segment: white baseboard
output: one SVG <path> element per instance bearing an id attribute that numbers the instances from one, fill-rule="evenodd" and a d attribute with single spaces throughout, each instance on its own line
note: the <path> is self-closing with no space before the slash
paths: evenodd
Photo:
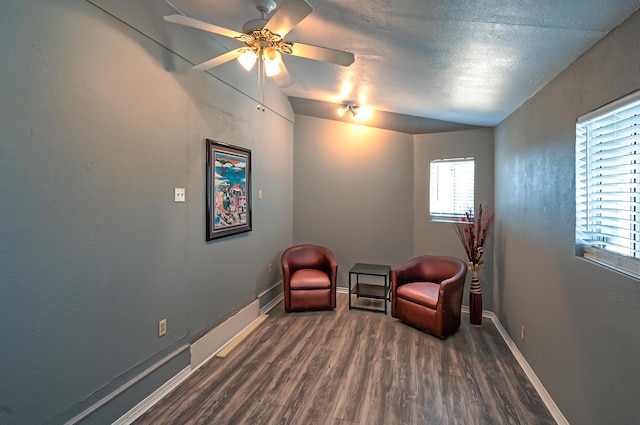
<path id="1" fill-rule="evenodd" d="M 492 321 L 505 342 L 525 373 L 528 378 L 538 393 L 558 425 L 570 425 L 541 382 L 518 348 L 493 312 L 483 310 L 483 317 Z M 462 310 L 468 312 L 468 307 L 464 305 Z"/>
<path id="2" fill-rule="evenodd" d="M 259 299 L 256 300 L 229 318 L 224 322 L 212 329 L 189 347 L 191 356 L 190 365 L 181 371 L 113 423 L 112 425 L 129 425 L 161 399 L 186 379 L 198 368 L 214 356 L 246 328 L 259 318 Z"/>
<path id="3" fill-rule="evenodd" d="M 66 421 L 64 425 L 75 425 L 82 422 L 104 406 L 116 399 L 144 379 L 174 359 L 190 347 L 186 344 L 167 355 L 151 366 L 142 371 L 122 385 L 99 400 L 72 418 Z"/>
<path id="4" fill-rule="evenodd" d="M 493 313 L 487 310 L 483 310 L 482 315 L 484 318 L 491 319 Z M 469 307 L 466 305 L 462 305 L 461 308 L 461 312 L 464 313 L 469 314 Z"/>
<path id="5" fill-rule="evenodd" d="M 279 295 L 270 302 L 260 309 L 260 313 L 262 314 L 266 314 L 267 313 L 273 308 L 281 301 L 284 299 L 284 294 L 282 291 Z"/>
<path id="6" fill-rule="evenodd" d="M 269 312 L 273 308 L 284 298 L 284 293 L 282 290 L 276 297 L 267 304 L 260 309 L 260 314 L 265 314 Z M 259 294 L 257 298 L 260 298 L 277 287 L 283 285 L 283 281 L 281 279 L 280 281 L 268 289 Z"/>
<path id="7" fill-rule="evenodd" d="M 262 314 L 255 319 L 250 325 L 246 327 L 238 334 L 227 344 L 214 355 L 218 358 L 226 358 L 233 349 L 239 345 L 243 341 L 263 322 L 268 318 L 268 314 Z"/>
<path id="8" fill-rule="evenodd" d="M 185 379 L 192 373 L 191 367 L 187 366 L 181 371 L 143 400 L 135 406 L 124 415 L 111 424 L 114 425 L 129 425 L 139 418 L 143 414 L 152 406 L 155 404 L 174 389 Z"/>
<path id="9" fill-rule="evenodd" d="M 247 306 L 211 330 L 198 340 L 191 344 L 190 350 L 191 352 L 191 369 L 196 369 L 211 358 L 245 328 L 260 316 L 259 299 L 256 299 Z"/>

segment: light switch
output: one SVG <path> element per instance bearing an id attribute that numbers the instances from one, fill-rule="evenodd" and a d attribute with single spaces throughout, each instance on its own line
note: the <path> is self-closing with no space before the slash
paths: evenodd
<path id="1" fill-rule="evenodd" d="M 178 203 L 179 202 L 185 202 L 185 188 L 175 188 L 174 191 L 174 202 Z"/>
<path id="2" fill-rule="evenodd" d="M 262 190 L 259 190 L 258 195 L 259 199 L 262 199 L 263 195 L 263 194 Z"/>

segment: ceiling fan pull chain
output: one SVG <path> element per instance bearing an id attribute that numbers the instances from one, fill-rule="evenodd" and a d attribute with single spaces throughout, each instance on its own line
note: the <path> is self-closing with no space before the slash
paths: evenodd
<path id="1" fill-rule="evenodd" d="M 261 60 L 259 59 L 258 58 L 256 70 L 257 81 L 258 99 L 257 108 L 259 111 L 261 107 L 260 102 L 260 97 L 261 77 Z"/>
<path id="2" fill-rule="evenodd" d="M 263 113 L 265 110 L 265 104 L 264 106 L 265 98 L 264 93 L 265 93 L 264 89 L 265 85 L 264 63 L 262 59 L 262 50 L 261 48 L 260 55 L 260 61 L 261 65 L 260 70 L 261 85 L 260 89 L 261 97 L 261 109 Z"/>
<path id="3" fill-rule="evenodd" d="M 262 50 L 261 48 L 258 54 L 259 60 L 258 58 L 257 74 L 258 82 L 257 80 L 258 92 L 258 102 L 257 109 L 260 110 L 265 111 L 264 100 L 264 77 L 262 55 Z"/>

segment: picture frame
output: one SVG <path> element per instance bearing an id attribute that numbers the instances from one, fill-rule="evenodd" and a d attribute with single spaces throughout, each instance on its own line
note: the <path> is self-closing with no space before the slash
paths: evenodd
<path id="1" fill-rule="evenodd" d="M 207 154 L 206 159 L 206 170 L 207 188 L 206 199 L 206 237 L 208 241 L 250 231 L 252 230 L 251 197 L 251 150 L 210 139 L 206 139 Z"/>

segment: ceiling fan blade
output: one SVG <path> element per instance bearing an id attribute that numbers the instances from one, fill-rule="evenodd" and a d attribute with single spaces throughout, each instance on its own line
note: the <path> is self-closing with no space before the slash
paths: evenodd
<path id="1" fill-rule="evenodd" d="M 283 37 L 294 27 L 306 17 L 312 13 L 313 9 L 307 2 L 306 0 L 284 0 L 268 21 L 264 27 L 267 28 L 273 32 Z"/>
<path id="2" fill-rule="evenodd" d="M 271 77 L 274 81 L 277 86 L 283 88 L 293 85 L 293 81 L 289 74 L 287 69 L 284 63 L 284 61 L 280 61 L 279 65 L 280 73 L 272 77 Z"/>
<path id="3" fill-rule="evenodd" d="M 344 66 L 350 66 L 355 60 L 353 53 L 341 51 L 323 47 L 300 43 L 295 43 L 294 41 L 292 49 L 292 55 L 320 61 L 328 62 Z"/>
<path id="4" fill-rule="evenodd" d="M 178 14 L 168 15 L 164 16 L 164 20 L 168 22 L 174 23 L 193 28 L 221 35 L 232 38 L 236 38 L 242 35 L 242 34 L 236 31 L 225 28 L 219 26 Z"/>
<path id="5" fill-rule="evenodd" d="M 244 53 L 245 49 L 244 48 L 240 48 L 235 50 L 222 54 L 204 62 L 194 66 L 193 69 L 199 71 L 206 70 L 210 69 L 237 58 Z"/>

